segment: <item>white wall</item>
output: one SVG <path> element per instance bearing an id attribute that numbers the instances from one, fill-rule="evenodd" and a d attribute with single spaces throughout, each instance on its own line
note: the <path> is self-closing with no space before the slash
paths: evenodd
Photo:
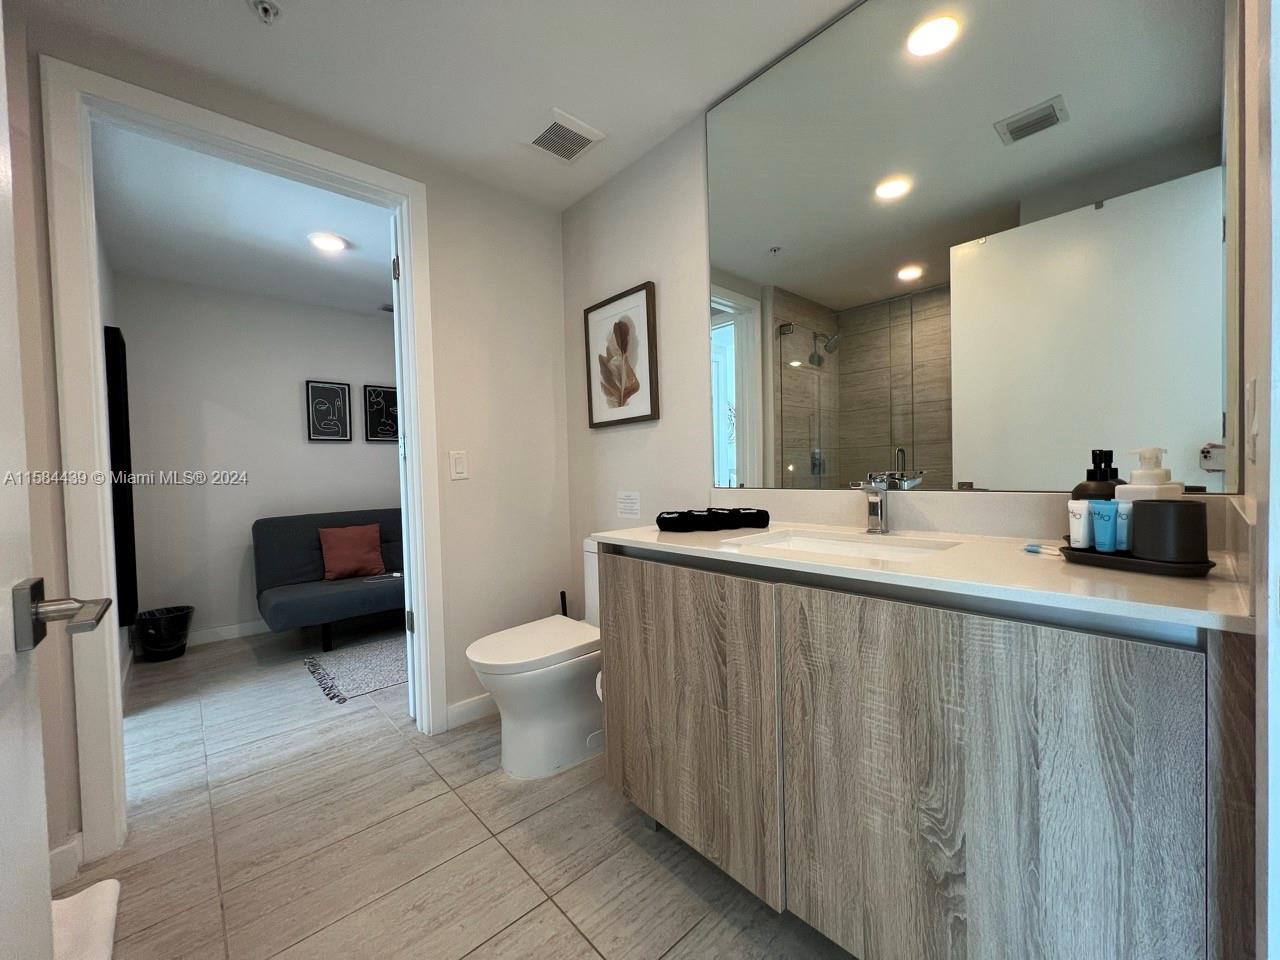
<path id="1" fill-rule="evenodd" d="M 188 603 L 195 606 L 192 631 L 255 624 L 259 619 L 252 559 L 251 524 L 260 517 L 339 510 L 393 507 L 399 503 L 397 445 L 363 441 L 363 384 L 395 384 L 394 334 L 390 314 L 354 314 L 199 286 L 117 275 L 113 314 L 126 342 L 133 472 L 200 470 L 248 471 L 248 485 L 215 486 L 136 485 L 134 495 L 140 609 Z M 352 443 L 309 442 L 305 433 L 305 383 L 306 379 L 331 379 L 351 383 Z"/>
<path id="2" fill-rule="evenodd" d="M 1062 490 L 1083 479 L 1093 447 L 1114 448 L 1123 477 L 1137 462 L 1127 451 L 1146 445 L 1168 448 L 1166 462 L 1176 479 L 1221 490 L 1221 475 L 1201 471 L 1197 452 L 1205 442 L 1220 440 L 1223 406 L 1222 170 L 1216 168 L 1108 201 L 1101 210 L 1087 207 L 955 247 L 951 254 L 953 438 L 954 477 L 993 489 Z"/>
<path id="3" fill-rule="evenodd" d="M 47 54 L 425 183 L 427 189 L 430 272 L 437 386 L 439 456 L 444 505 L 445 634 L 447 699 L 452 704 L 482 692 L 464 657 L 465 647 L 479 635 L 554 612 L 560 586 L 581 584 L 581 564 L 565 554 L 567 464 L 562 376 L 565 360 L 559 213 L 472 180 L 420 152 L 393 145 L 174 63 L 156 58 L 5 2 L 5 16 L 14 146 L 14 193 L 20 233 L 36 243 L 19 245 L 20 326 L 29 457 L 32 466 L 56 468 L 60 463 L 37 57 Z M 48 486 L 32 493 L 33 551 L 56 585 L 67 586 L 62 491 Z M 72 676 L 65 635 L 57 629 L 41 649 L 40 696 L 43 709 L 74 735 Z M 46 775 L 50 793 L 73 798 L 79 789 L 74 736 L 47 739 Z M 57 844 L 79 829 L 79 809 L 66 802 L 50 815 L 51 842 Z M 447 481 L 447 450 L 460 448 L 471 453 L 472 481 Z"/>
<path id="4" fill-rule="evenodd" d="M 712 478 L 711 455 L 709 304 L 704 122 L 699 117 L 563 214 L 565 355 L 569 445 L 570 558 L 577 564 L 583 538 L 595 531 L 648 524 L 663 509 L 706 505 Z M 655 282 L 661 419 L 646 423 L 590 429 L 587 424 L 583 309 L 616 293 L 650 279 Z M 639 492 L 641 519 L 618 518 L 616 504 L 617 491 Z M 581 610 L 581 583 L 576 583 L 574 594 Z"/>
<path id="5" fill-rule="evenodd" d="M 447 699 L 452 704 L 484 692 L 465 657 L 466 646 L 481 636 L 558 612 L 560 590 L 582 585 L 581 557 L 569 564 L 562 546 L 569 515 L 567 500 L 569 461 L 566 444 L 563 382 L 565 366 L 559 215 L 456 177 L 427 177 L 432 300 L 443 516 Z M 468 451 L 471 480 L 449 481 L 447 450 Z"/>

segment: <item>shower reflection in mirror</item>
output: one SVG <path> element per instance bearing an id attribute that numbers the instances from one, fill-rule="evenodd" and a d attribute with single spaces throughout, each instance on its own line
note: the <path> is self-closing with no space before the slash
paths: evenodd
<path id="1" fill-rule="evenodd" d="M 1142 3 L 969 0 L 946 45 L 919 55 L 906 40 L 936 10 L 925 0 L 868 0 L 707 113 L 714 478 L 716 485 L 837 490 L 883 469 L 925 470 L 924 489 L 1069 490 L 1081 477 L 1092 447 L 1113 448 L 1126 475 L 1140 446 L 1162 445 L 1177 479 L 1212 492 L 1239 489 L 1240 352 L 1238 278 L 1237 33 L 1223 0 Z M 1200 450 L 1211 443 L 1227 446 L 1226 464 L 1201 464 Z"/>

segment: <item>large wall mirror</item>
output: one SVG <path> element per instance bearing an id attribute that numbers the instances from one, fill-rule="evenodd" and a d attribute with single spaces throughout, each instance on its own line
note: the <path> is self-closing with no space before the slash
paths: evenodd
<path id="1" fill-rule="evenodd" d="M 1239 362 L 1237 48 L 1234 0 L 960 0 L 868 0 L 712 109 L 707 116 L 711 278 L 710 324 L 715 485 L 835 489 L 888 469 L 924 470 L 924 489 L 1067 490 L 1083 478 L 1093 448 L 1112 448 L 1126 477 L 1139 447 L 1163 446 L 1176 479 L 1211 492 L 1238 491 Z"/>

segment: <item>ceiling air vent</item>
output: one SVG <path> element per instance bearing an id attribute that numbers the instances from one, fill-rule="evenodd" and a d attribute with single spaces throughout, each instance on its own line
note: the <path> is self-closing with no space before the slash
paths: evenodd
<path id="1" fill-rule="evenodd" d="M 1069 117 L 1063 96 L 1059 95 L 1042 103 L 997 122 L 994 126 L 1001 139 L 1007 146 L 1038 133 L 1067 121 Z"/>
<path id="2" fill-rule="evenodd" d="M 604 138 L 604 134 L 566 113 L 557 109 L 552 109 L 550 123 L 530 143 L 566 162 L 573 161 L 589 148 Z"/>

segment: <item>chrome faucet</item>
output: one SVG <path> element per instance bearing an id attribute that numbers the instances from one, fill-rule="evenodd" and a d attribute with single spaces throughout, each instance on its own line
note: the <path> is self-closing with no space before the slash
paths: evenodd
<path id="1" fill-rule="evenodd" d="M 887 501 L 887 490 L 882 490 L 869 484 L 863 488 L 867 498 L 867 511 L 868 525 L 865 531 L 869 534 L 882 534 L 888 532 Z"/>
<path id="2" fill-rule="evenodd" d="M 869 473 L 865 482 L 853 482 L 851 488 L 862 490 L 867 497 L 868 509 L 868 525 L 866 530 L 867 534 L 887 534 L 889 530 L 887 493 L 892 490 L 909 490 L 918 486 L 923 480 L 926 471 L 916 471 L 895 470 Z"/>

